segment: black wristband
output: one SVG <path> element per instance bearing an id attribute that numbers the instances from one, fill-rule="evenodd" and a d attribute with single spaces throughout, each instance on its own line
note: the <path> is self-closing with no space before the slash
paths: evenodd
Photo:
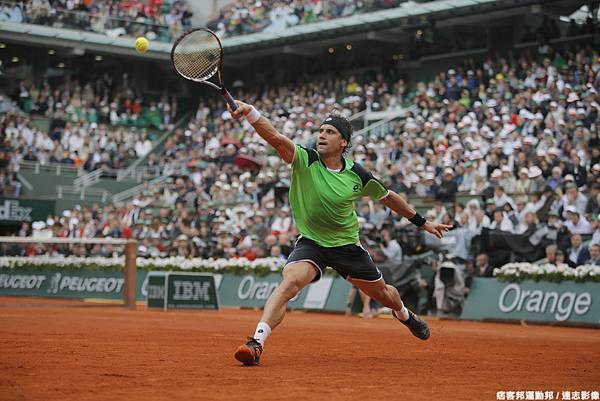
<path id="1" fill-rule="evenodd" d="M 415 213 L 415 214 L 412 218 L 408 219 L 409 221 L 418 227 L 419 227 L 423 226 L 426 222 L 426 219 L 418 213 Z"/>

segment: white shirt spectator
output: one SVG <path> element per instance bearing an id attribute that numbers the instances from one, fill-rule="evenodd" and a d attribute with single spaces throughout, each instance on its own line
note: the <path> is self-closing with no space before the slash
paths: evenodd
<path id="1" fill-rule="evenodd" d="M 435 206 L 427 211 L 427 215 L 432 217 L 434 222 L 437 223 L 441 223 L 443 218 L 447 213 L 447 209 L 442 204 L 441 207 L 434 205 Z"/>
<path id="2" fill-rule="evenodd" d="M 594 232 L 591 240 L 589 245 L 598 244 L 600 244 L 600 227 L 594 231 Z"/>
<path id="3" fill-rule="evenodd" d="M 291 229 L 292 220 L 290 216 L 280 217 L 282 216 L 277 216 L 274 220 L 271 226 L 271 230 L 273 231 L 277 231 L 281 233 L 287 232 Z"/>
<path id="4" fill-rule="evenodd" d="M 82 147 L 84 142 L 82 138 L 77 131 L 76 133 L 70 136 L 68 143 L 68 147 L 71 152 L 78 151 L 80 151 Z"/>
<path id="5" fill-rule="evenodd" d="M 368 219 L 369 223 L 373 224 L 376 228 L 380 229 L 387 218 L 389 213 L 388 209 L 384 209 L 378 202 L 374 207 L 372 202 L 370 202 L 370 211 Z"/>
<path id="6" fill-rule="evenodd" d="M 146 138 L 145 140 L 139 139 L 141 140 L 138 140 L 135 146 L 135 150 L 138 157 L 143 157 L 148 154 L 151 150 L 152 148 L 152 144 L 150 140 Z"/>
<path id="7" fill-rule="evenodd" d="M 32 132 L 28 127 L 24 126 L 21 129 L 21 136 L 25 141 L 28 146 L 32 146 L 34 141 L 34 136 Z"/>
<path id="8" fill-rule="evenodd" d="M 507 218 L 505 213 L 503 213 L 503 217 L 500 223 L 497 223 L 495 220 L 490 223 L 489 228 L 507 232 L 513 232 L 514 228 L 514 227 L 511 221 Z"/>
<path id="9" fill-rule="evenodd" d="M 12 126 L 10 126 L 5 129 L 6 138 L 11 144 L 16 142 L 16 141 L 19 136 L 19 131 L 16 127 Z"/>
<path id="10" fill-rule="evenodd" d="M 392 239 L 387 243 L 387 247 L 382 244 L 381 249 L 383 253 L 391 264 L 399 265 L 402 261 L 403 254 L 402 253 L 402 249 L 398 242 L 394 239 Z"/>
<path id="11" fill-rule="evenodd" d="M 564 194 L 561 199 L 561 205 L 564 209 L 563 213 L 563 217 L 567 218 L 566 217 L 566 208 L 569 206 L 575 206 L 581 216 L 584 214 L 587 206 L 588 200 L 586 196 L 581 193 L 577 193 L 577 198 L 574 203 L 575 204 L 570 204 L 568 198 L 567 194 Z"/>
<path id="12" fill-rule="evenodd" d="M 577 261 L 579 257 L 580 252 L 586 248 L 582 245 L 581 245 L 577 248 L 572 247 L 568 255 L 569 260 L 575 264 L 577 264 Z"/>
<path id="13" fill-rule="evenodd" d="M 512 198 L 505 193 L 501 193 L 503 194 L 499 196 L 494 195 L 493 199 L 496 207 L 502 207 L 507 203 L 509 203 L 514 209 L 515 207 L 514 202 Z"/>
<path id="14" fill-rule="evenodd" d="M 590 223 L 584 216 L 580 216 L 578 221 L 575 225 L 569 218 L 565 223 L 565 225 L 569 231 L 573 234 L 592 234 L 592 227 Z"/>
<path id="15" fill-rule="evenodd" d="M 471 230 L 481 230 L 481 228 L 489 228 L 491 224 L 491 220 L 486 214 L 479 210 L 472 215 L 469 219 L 468 228 Z"/>

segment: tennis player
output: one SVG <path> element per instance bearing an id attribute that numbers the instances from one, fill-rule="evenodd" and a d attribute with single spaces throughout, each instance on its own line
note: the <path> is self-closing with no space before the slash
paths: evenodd
<path id="1" fill-rule="evenodd" d="M 283 270 L 283 280 L 266 302 L 262 316 L 253 337 L 235 351 L 235 358 L 246 365 L 259 365 L 265 342 L 271 333 L 282 321 L 289 301 L 309 284 L 319 280 L 325 268 L 329 265 L 343 277 L 366 294 L 392 310 L 393 316 L 408 328 L 413 335 L 422 340 L 428 339 L 430 334 L 427 323 L 416 314 L 405 307 L 396 288 L 385 283 L 381 273 L 359 241 L 359 226 L 353 203 L 356 199 L 366 196 L 379 201 L 420 228 L 440 238 L 451 226 L 428 222 L 397 194 L 389 190 L 360 165 L 342 156 L 351 142 L 352 126 L 343 116 L 331 115 L 324 119 L 319 129 L 316 150 L 297 145 L 276 130 L 267 118 L 263 117 L 253 106 L 237 101 L 239 108 L 234 112 L 230 111 L 235 119 L 245 117 L 261 137 L 274 147 L 282 159 L 291 166 L 291 183 L 289 191 L 289 199 L 294 220 L 300 234 Z"/>

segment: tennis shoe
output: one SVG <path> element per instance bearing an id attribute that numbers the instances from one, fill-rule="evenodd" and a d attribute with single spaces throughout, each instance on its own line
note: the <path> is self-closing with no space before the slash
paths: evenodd
<path id="1" fill-rule="evenodd" d="M 419 316 L 407 308 L 409 316 L 408 320 L 403 321 L 396 315 L 395 311 L 392 311 L 392 315 L 396 318 L 409 329 L 414 336 L 422 340 L 427 340 L 430 336 L 430 331 L 428 326 L 426 322 Z"/>
<path id="2" fill-rule="evenodd" d="M 248 341 L 243 345 L 238 348 L 235 353 L 235 358 L 242 363 L 247 366 L 258 365 L 263 351 L 262 345 L 255 339 L 251 337 L 248 337 Z"/>

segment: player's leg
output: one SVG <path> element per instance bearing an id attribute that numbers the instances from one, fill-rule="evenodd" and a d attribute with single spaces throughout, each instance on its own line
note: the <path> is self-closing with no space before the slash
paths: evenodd
<path id="1" fill-rule="evenodd" d="M 279 325 L 283 319 L 286 311 L 288 302 L 294 297 L 306 286 L 311 283 L 314 279 L 320 275 L 320 271 L 312 262 L 303 261 L 289 263 L 284 269 L 282 281 L 269 297 L 265 305 L 261 319 L 257 326 L 254 336 L 236 350 L 235 358 L 246 365 L 255 365 L 259 363 L 264 344 L 273 329 Z"/>
<path id="2" fill-rule="evenodd" d="M 415 336 L 424 340 L 429 337 L 429 329 L 425 321 L 413 312 L 407 309 L 402 302 L 400 295 L 395 287 L 386 284 L 381 273 L 366 250 L 358 245 L 351 244 L 340 247 L 332 248 L 327 252 L 326 264 L 332 267 L 352 284 L 356 286 L 368 296 L 378 301 L 385 306 L 391 309 L 394 316 L 405 325 L 406 325 Z"/>
<path id="3" fill-rule="evenodd" d="M 348 280 L 366 294 L 391 309 L 393 316 L 409 328 L 413 335 L 423 340 L 429 338 L 430 333 L 426 322 L 413 312 L 404 306 L 399 293 L 396 288 L 385 283 L 383 277 L 375 281 L 356 279 L 348 276 Z"/>
<path id="4" fill-rule="evenodd" d="M 239 347 L 235 354 L 235 358 L 247 365 L 258 365 L 264 344 L 273 329 L 281 323 L 287 308 L 287 303 L 301 291 L 304 287 L 320 278 L 322 270 L 326 265 L 322 263 L 318 246 L 310 240 L 302 238 L 297 241 L 296 246 L 288 258 L 288 262 L 283 270 L 283 280 L 270 296 L 265 305 L 261 319 L 256 328 L 254 336 L 250 338 L 247 343 Z"/>
<path id="5" fill-rule="evenodd" d="M 277 288 L 273 292 L 266 302 L 260 322 L 265 322 L 269 326 L 271 330 L 280 324 L 284 317 L 287 307 L 287 303 L 293 298 L 306 286 L 315 280 L 320 273 L 313 263 L 305 261 L 299 261 L 288 264 L 283 271 L 283 280 Z"/>
<path id="6" fill-rule="evenodd" d="M 382 278 L 371 281 L 372 280 L 363 280 L 352 277 L 347 277 L 348 281 L 353 285 L 359 288 L 359 290 L 367 296 L 372 298 L 389 308 L 396 311 L 401 311 L 404 309 L 404 305 L 396 288 L 390 285 L 386 284 Z M 404 315 L 405 319 L 409 316 Z"/>

